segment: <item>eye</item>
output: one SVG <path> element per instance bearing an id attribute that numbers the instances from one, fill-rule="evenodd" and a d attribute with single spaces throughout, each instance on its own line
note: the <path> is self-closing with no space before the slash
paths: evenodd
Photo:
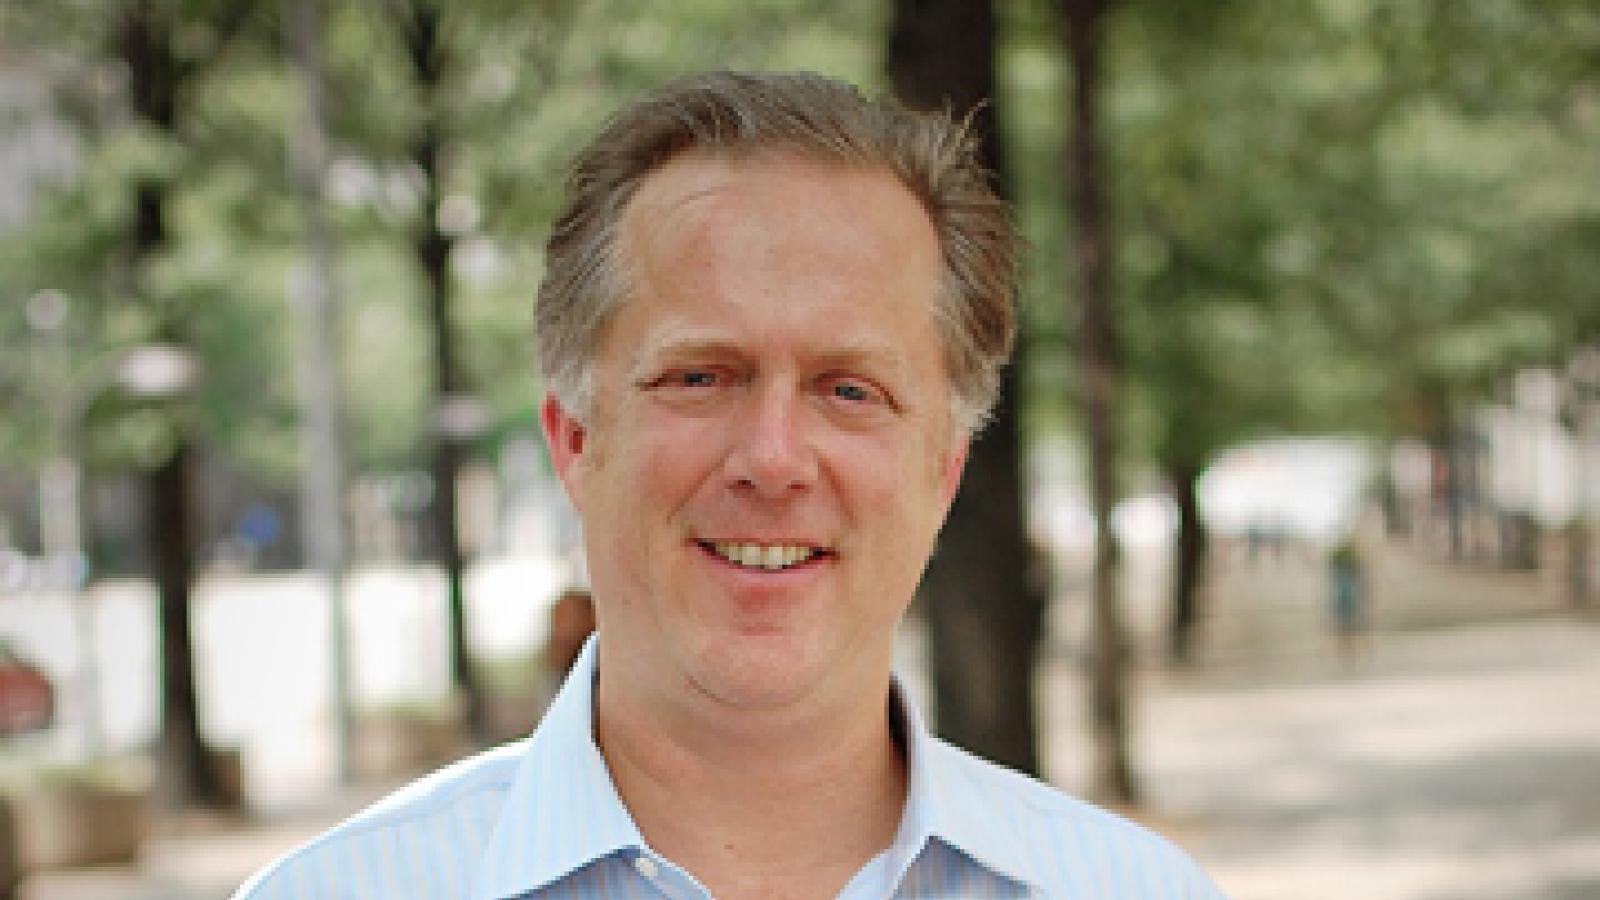
<path id="1" fill-rule="evenodd" d="M 861 385 L 845 382 L 833 385 L 832 392 L 835 397 L 854 402 L 865 402 L 872 399 L 871 393 Z"/>
<path id="2" fill-rule="evenodd" d="M 677 373 L 671 377 L 672 383 L 685 387 L 707 387 L 714 386 L 718 381 L 717 375 L 709 371 L 693 370 Z"/>
<path id="3" fill-rule="evenodd" d="M 828 398 L 851 407 L 887 406 L 891 400 L 884 390 L 871 382 L 860 378 L 845 376 L 834 376 L 824 380 L 824 392 Z"/>
<path id="4" fill-rule="evenodd" d="M 716 387 L 726 382 L 725 376 L 713 370 L 705 369 L 686 369 L 668 372 L 650 382 L 649 386 L 655 388 L 681 388 L 692 389 Z"/>

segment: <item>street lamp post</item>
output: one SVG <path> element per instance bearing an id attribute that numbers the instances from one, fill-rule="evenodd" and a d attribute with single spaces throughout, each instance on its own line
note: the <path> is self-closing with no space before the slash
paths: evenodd
<path id="1" fill-rule="evenodd" d="M 196 366 L 191 354 L 175 346 L 150 344 L 97 356 L 80 370 L 73 371 L 67 333 L 70 299 L 60 291 L 44 290 L 30 298 L 26 310 L 30 326 L 51 344 L 49 356 L 60 371 L 45 379 L 52 457 L 41 467 L 39 497 L 41 548 L 54 581 L 65 588 L 73 610 L 75 637 L 79 650 L 75 678 L 81 712 L 79 756 L 93 761 L 104 753 L 100 700 L 97 631 L 92 596 L 86 589 L 89 568 L 84 546 L 82 441 L 89 407 L 107 390 L 116 386 L 140 397 L 165 398 L 185 391 L 193 381 Z"/>
<path id="2" fill-rule="evenodd" d="M 87 406 L 107 385 L 116 369 L 111 357 L 99 358 L 74 377 L 60 377 L 72 369 L 66 327 L 71 304 L 63 292 L 45 289 L 30 298 L 25 309 L 30 326 L 49 344 L 48 363 L 61 368 L 41 380 L 47 391 L 46 403 L 52 456 L 41 467 L 39 483 L 39 510 L 41 549 L 49 576 L 67 592 L 73 615 L 78 654 L 75 683 L 80 709 L 79 756 L 88 761 L 102 755 L 103 741 L 100 726 L 99 679 L 94 612 L 90 596 L 84 589 L 88 571 L 83 545 L 81 438 Z"/>

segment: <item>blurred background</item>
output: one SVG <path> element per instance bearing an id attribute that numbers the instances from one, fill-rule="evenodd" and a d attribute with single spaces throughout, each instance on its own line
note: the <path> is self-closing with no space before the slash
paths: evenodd
<path id="1" fill-rule="evenodd" d="M 52 0 L 0 4 L 0 882 L 0 898 L 222 898 L 253 869 L 418 772 L 530 730 L 559 679 L 573 614 L 557 596 L 583 584 L 579 535 L 540 444 L 530 314 L 565 163 L 612 109 L 651 86 L 706 65 L 826 72 L 914 106 L 967 114 L 1027 239 L 1021 349 L 901 640 L 902 677 L 951 740 L 1138 818 L 1190 849 L 1236 900 L 1600 898 L 1600 8 L 1587 0 L 679 0 Z"/>

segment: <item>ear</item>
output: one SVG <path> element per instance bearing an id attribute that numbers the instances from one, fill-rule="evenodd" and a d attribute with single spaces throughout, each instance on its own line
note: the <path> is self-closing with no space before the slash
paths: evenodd
<path id="1" fill-rule="evenodd" d="M 541 409 L 541 425 L 549 451 L 553 467 L 575 507 L 581 508 L 581 458 L 585 449 L 587 429 L 553 394 L 547 394 Z"/>
<path id="2" fill-rule="evenodd" d="M 970 447 L 971 436 L 964 434 L 955 440 L 942 474 L 943 503 L 947 514 L 959 487 Z"/>

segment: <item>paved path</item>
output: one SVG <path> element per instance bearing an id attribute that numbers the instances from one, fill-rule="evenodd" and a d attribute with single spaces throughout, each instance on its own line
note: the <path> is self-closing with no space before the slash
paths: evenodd
<path id="1" fill-rule="evenodd" d="M 1600 628 L 1561 621 L 1534 621 L 1383 638 L 1359 672 L 1249 687 L 1179 683 L 1154 691 L 1142 712 L 1150 792 L 1161 813 L 1182 827 L 1177 836 L 1199 855 L 1235 900 L 1312 900 L 1353 897 L 1369 900 L 1595 900 L 1600 894 Z"/>
<path id="2" fill-rule="evenodd" d="M 147 844 L 137 867 L 100 867 L 35 876 L 24 883 L 19 900 L 226 900 L 244 879 L 267 862 L 377 799 L 386 789 L 365 785 L 331 793 L 318 801 L 281 815 L 226 825 L 211 823 L 183 831 L 170 827 Z"/>
<path id="3" fill-rule="evenodd" d="M 1194 851 L 1234 900 L 1596 900 L 1600 893 L 1600 619 L 1563 612 L 1555 587 L 1536 576 L 1466 573 L 1401 551 L 1373 549 L 1377 628 L 1360 657 L 1347 661 L 1328 635 L 1320 567 L 1290 558 L 1283 566 L 1232 566 L 1212 587 L 1215 610 L 1201 667 L 1186 676 L 1148 670 L 1142 677 L 1136 743 L 1154 823 Z M 1072 718 L 1078 684 L 1059 668 L 1052 677 L 1052 761 L 1066 786 L 1081 782 L 1081 718 Z"/>
<path id="4" fill-rule="evenodd" d="M 1212 612 L 1204 638 L 1201 665 L 1182 675 L 1147 666 L 1138 676 L 1137 755 L 1150 803 L 1143 816 L 1195 852 L 1234 900 L 1596 900 L 1600 889 L 1600 618 L 1567 615 L 1544 584 L 1526 576 L 1471 576 L 1391 549 L 1373 556 L 1377 628 L 1361 657 L 1344 660 L 1326 632 L 1320 571 L 1314 561 L 1289 557 L 1282 565 L 1224 564 L 1211 588 Z M 140 869 L 73 873 L 33 879 L 23 900 L 221 900 L 253 868 L 362 803 L 371 792 L 329 797 L 316 808 L 246 828 L 156 840 Z M 1084 781 L 1083 689 L 1068 633 L 1046 666 L 1043 701 L 1048 767 L 1055 782 L 1072 791 Z"/>

